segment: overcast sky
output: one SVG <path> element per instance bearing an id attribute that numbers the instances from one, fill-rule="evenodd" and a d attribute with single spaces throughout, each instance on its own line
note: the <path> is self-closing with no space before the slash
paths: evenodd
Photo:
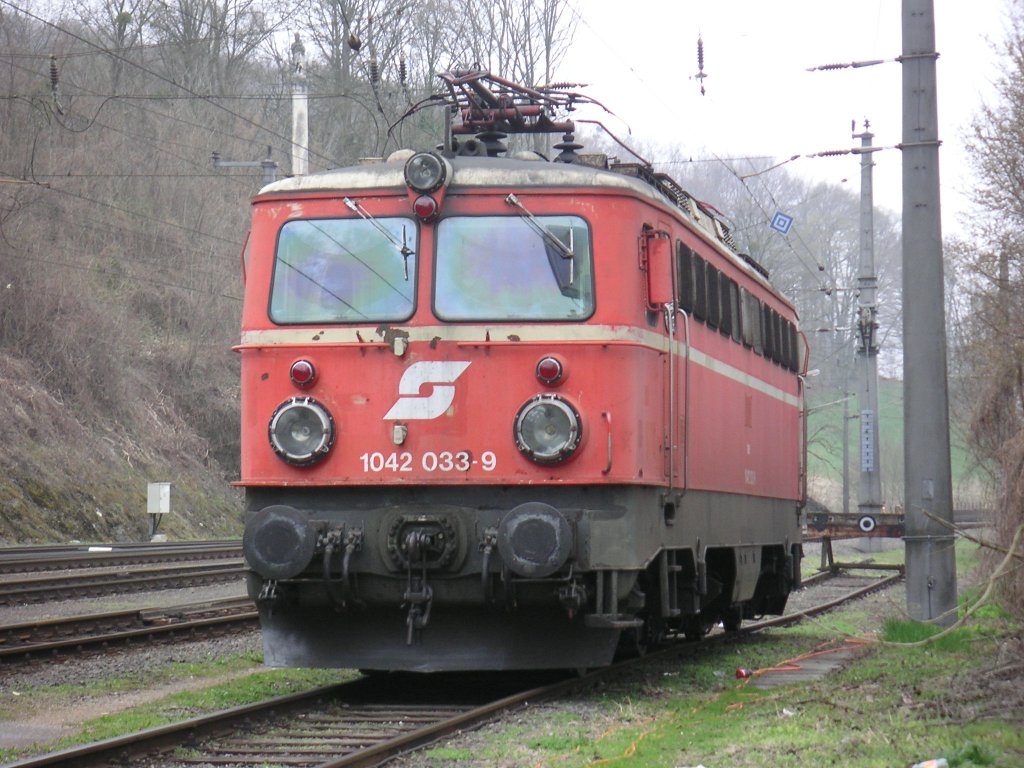
<path id="1" fill-rule="evenodd" d="M 897 0 L 865 0 L 859 4 L 829 0 L 714 0 L 698 3 L 663 0 L 570 0 L 580 18 L 574 43 L 558 72 L 559 78 L 589 84 L 586 92 L 615 112 L 622 120 L 602 119 L 615 132 L 650 142 L 677 146 L 694 158 L 766 155 L 778 160 L 828 150 L 849 148 L 861 143 L 851 138 L 851 120 L 870 119 L 875 146 L 892 146 L 901 142 L 901 64 L 893 62 L 864 68 L 808 73 L 807 68 L 833 63 L 895 58 L 901 54 L 901 3 Z M 944 234 L 954 234 L 968 209 L 962 192 L 970 181 L 963 154 L 964 135 L 983 98 L 990 99 L 999 61 L 991 44 L 1002 41 L 1006 25 L 1006 0 L 935 0 L 937 33 L 939 127 Z M 796 174 L 859 189 L 859 156 L 798 160 L 784 166 Z M 875 153 L 875 204 L 899 213 L 901 206 L 901 157 L 898 149 Z M 698 34 L 704 39 L 705 96 L 696 80 Z M 580 111 L 576 117 L 593 117 L 598 113 Z"/>

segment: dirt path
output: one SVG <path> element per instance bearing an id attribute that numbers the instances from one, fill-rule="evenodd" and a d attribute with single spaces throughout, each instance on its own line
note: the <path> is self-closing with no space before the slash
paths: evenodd
<path id="1" fill-rule="evenodd" d="M 24 701 L 25 716 L 10 720 L 0 721 L 0 748 L 26 748 L 34 745 L 43 750 L 61 738 L 76 733 L 82 723 L 101 716 L 127 710 L 183 691 L 198 690 L 245 677 L 263 668 L 254 667 L 217 677 L 184 679 L 156 687 L 142 690 L 117 692 L 95 697 L 90 697 L 55 708 L 41 708 L 35 704 L 31 695 L 11 690 L 10 695 Z"/>

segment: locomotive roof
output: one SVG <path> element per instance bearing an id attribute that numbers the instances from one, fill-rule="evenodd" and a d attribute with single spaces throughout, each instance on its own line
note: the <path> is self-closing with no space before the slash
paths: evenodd
<path id="1" fill-rule="evenodd" d="M 469 156 L 446 157 L 454 170 L 449 187 L 512 188 L 521 191 L 534 187 L 599 187 L 634 194 L 666 207 L 680 214 L 721 253 L 792 308 L 793 304 L 770 283 L 763 269 L 750 263 L 750 258 L 739 253 L 726 228 L 705 208 L 666 177 L 660 177 L 668 182 L 660 189 L 639 176 L 579 163 L 548 162 L 540 158 L 528 159 Z M 404 166 L 413 151 L 401 150 L 385 161 L 376 161 L 283 179 L 264 186 L 256 197 L 283 193 L 405 189 Z"/>
<path id="2" fill-rule="evenodd" d="M 627 190 L 664 203 L 664 197 L 653 188 L 638 179 L 582 164 L 557 163 L 534 160 L 469 156 L 447 157 L 454 170 L 451 185 L 478 187 L 514 187 L 521 189 L 526 186 L 593 186 L 597 178 L 599 185 Z M 408 155 L 403 155 L 400 159 L 363 164 L 283 179 L 265 186 L 259 194 L 281 192 L 373 189 L 406 187 L 403 172 Z"/>

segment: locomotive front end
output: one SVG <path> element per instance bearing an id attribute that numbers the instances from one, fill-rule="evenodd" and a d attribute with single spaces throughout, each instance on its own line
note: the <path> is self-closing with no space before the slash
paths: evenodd
<path id="1" fill-rule="evenodd" d="M 591 224 L 564 195 L 537 194 L 511 205 L 508 192 L 451 191 L 452 163 L 429 152 L 335 177 L 351 185 L 344 195 L 267 191 L 256 203 L 245 312 L 249 327 L 243 337 L 243 474 L 248 514 L 244 542 L 252 595 L 261 607 L 268 664 L 419 669 L 594 666 L 610 662 L 621 626 L 590 627 L 581 614 L 593 591 L 580 576 L 590 568 L 587 541 L 595 516 L 619 516 L 626 503 L 612 504 L 593 479 L 634 481 L 638 468 L 632 459 L 613 469 L 609 426 L 612 409 L 628 421 L 641 421 L 642 413 L 627 413 L 603 380 L 608 366 L 634 372 L 643 352 L 616 339 L 588 322 L 595 311 Z M 480 173 L 479 163 L 460 163 L 462 174 Z M 661 461 L 656 445 L 645 460 Z"/>

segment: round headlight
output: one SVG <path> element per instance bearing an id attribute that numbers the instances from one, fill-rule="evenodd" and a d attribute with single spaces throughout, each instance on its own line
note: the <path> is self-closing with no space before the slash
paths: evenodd
<path id="1" fill-rule="evenodd" d="M 309 397 L 293 397 L 281 404 L 275 411 L 269 423 L 269 439 L 274 452 L 283 460 L 296 466 L 307 466 L 315 463 L 325 457 L 333 445 L 335 435 L 333 419 L 330 414 L 320 403 Z"/>
<path id="2" fill-rule="evenodd" d="M 544 394 L 536 396 L 522 406 L 515 417 L 514 432 L 517 448 L 528 458 L 537 463 L 547 464 L 560 462 L 572 455 L 579 445 L 582 435 L 582 430 L 579 415 L 573 407 L 558 395 Z"/>
<path id="3" fill-rule="evenodd" d="M 407 161 L 404 171 L 405 180 L 409 186 L 417 192 L 426 193 L 432 192 L 438 189 L 444 184 L 447 174 L 447 165 L 440 156 L 429 152 L 422 152 L 414 155 Z"/>

